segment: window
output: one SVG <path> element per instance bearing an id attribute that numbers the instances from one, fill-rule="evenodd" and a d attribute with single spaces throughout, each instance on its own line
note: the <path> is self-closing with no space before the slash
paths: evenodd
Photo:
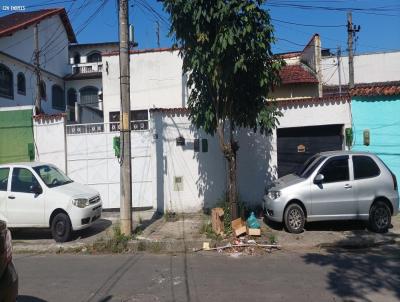
<path id="1" fill-rule="evenodd" d="M 134 110 L 130 112 L 131 130 L 137 131 L 140 130 L 148 130 L 149 128 L 149 121 L 148 110 Z M 110 112 L 109 115 L 109 120 L 111 124 L 110 127 L 110 131 L 119 131 L 120 114 L 121 113 L 117 111 L 115 112 Z"/>
<path id="2" fill-rule="evenodd" d="M 96 87 L 90 86 L 86 86 L 80 90 L 80 104 L 92 107 L 98 108 L 99 106 L 98 91 L 99 91 Z"/>
<path id="3" fill-rule="evenodd" d="M 75 89 L 71 88 L 70 88 L 67 93 L 67 97 L 68 113 L 68 120 L 71 121 L 75 121 L 75 105 L 77 101 L 77 93 Z"/>
<path id="4" fill-rule="evenodd" d="M 17 76 L 17 90 L 18 94 L 26 95 L 26 82 L 24 74 L 21 71 Z"/>
<path id="5" fill-rule="evenodd" d="M 37 180 L 31 171 L 25 168 L 14 168 L 12 174 L 12 183 L 11 190 L 12 192 L 31 193 L 31 188 L 33 185 L 36 186 L 40 186 Z"/>
<path id="6" fill-rule="evenodd" d="M 13 91 L 13 74 L 11 70 L 6 66 L 2 64 L 0 64 L 0 96 L 3 97 L 13 99 L 14 96 Z"/>
<path id="7" fill-rule="evenodd" d="M 7 191 L 7 187 L 9 174 L 9 168 L 0 168 L 0 191 Z"/>
<path id="8" fill-rule="evenodd" d="M 344 156 L 340 157 L 336 157 L 331 159 L 327 161 L 320 171 L 319 173 L 324 175 L 324 179 L 323 183 L 330 183 L 335 182 L 348 181 L 349 179 L 349 175 L 348 158 L 347 156 L 343 157 Z"/>
<path id="9" fill-rule="evenodd" d="M 74 64 L 79 64 L 80 62 L 80 54 L 79 53 L 75 53 L 74 56 L 73 60 Z"/>
<path id="10" fill-rule="evenodd" d="M 300 177 L 304 178 L 308 178 L 314 171 L 322 162 L 322 161 L 326 159 L 326 157 L 316 154 L 308 159 L 306 161 L 294 174 L 295 174 Z"/>
<path id="11" fill-rule="evenodd" d="M 72 180 L 57 168 L 51 166 L 45 165 L 41 166 L 38 166 L 33 168 L 43 181 L 49 188 L 51 188 L 64 185 L 73 182 Z"/>
<path id="12" fill-rule="evenodd" d="M 146 130 L 149 128 L 148 121 L 148 111 L 146 110 L 133 110 L 135 111 L 131 111 L 131 129 L 134 130 Z"/>
<path id="13" fill-rule="evenodd" d="M 373 159 L 368 156 L 354 156 L 352 157 L 353 161 L 354 175 L 354 179 L 359 179 L 370 178 L 378 176 L 380 174 L 380 170 L 379 168 Z"/>
<path id="14" fill-rule="evenodd" d="M 52 108 L 64 111 L 65 109 L 65 101 L 64 90 L 58 85 L 53 85 L 52 88 Z"/>
<path id="15" fill-rule="evenodd" d="M 40 92 L 40 97 L 42 100 L 46 100 L 47 98 L 46 89 L 46 85 L 44 81 L 41 81 L 40 84 L 40 88 L 39 86 Z"/>
<path id="16" fill-rule="evenodd" d="M 98 52 L 94 52 L 90 54 L 87 57 L 87 62 L 90 63 L 97 62 L 101 62 L 102 58 L 100 53 Z"/>

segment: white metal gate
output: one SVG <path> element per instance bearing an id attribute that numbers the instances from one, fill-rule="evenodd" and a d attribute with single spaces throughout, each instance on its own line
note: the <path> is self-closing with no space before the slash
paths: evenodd
<path id="1" fill-rule="evenodd" d="M 102 123 L 95 124 L 67 125 L 67 158 L 68 174 L 73 180 L 90 186 L 100 192 L 103 202 L 104 208 L 120 208 L 120 166 L 117 157 L 115 157 L 113 147 L 113 137 L 120 135 L 117 129 L 117 123 Z M 153 207 L 151 144 L 151 134 L 149 130 L 143 130 L 139 131 L 132 131 L 131 137 L 132 177 L 132 184 L 133 198 L 132 203 L 133 207 Z"/>

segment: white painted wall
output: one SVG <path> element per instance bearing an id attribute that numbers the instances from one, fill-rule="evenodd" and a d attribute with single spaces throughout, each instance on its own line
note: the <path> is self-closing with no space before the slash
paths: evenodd
<path id="1" fill-rule="evenodd" d="M 193 128 L 186 116 L 153 112 L 154 122 L 154 132 L 158 135 L 158 139 L 153 139 L 153 153 L 155 157 L 154 170 L 154 189 L 155 202 L 160 210 L 171 210 L 181 212 L 195 212 L 200 210 L 204 207 L 212 207 L 222 195 L 226 188 L 226 162 L 219 148 L 217 137 L 211 137 Z M 239 145 L 237 174 L 240 199 L 250 205 L 260 205 L 264 192 L 264 187 L 277 178 L 277 150 L 276 131 L 270 136 L 261 135 L 250 130 L 241 130 L 238 136 Z M 282 106 L 281 109 L 284 115 L 280 120 L 280 128 L 340 124 L 350 128 L 351 122 L 348 102 L 333 102 L 310 105 L 302 104 L 298 105 Z M 208 138 L 209 153 L 193 152 L 193 138 Z M 174 180 L 175 176 L 183 176 L 184 191 L 174 191 Z M 181 134 L 186 140 L 186 147 L 176 146 L 176 139 Z"/>
<path id="2" fill-rule="evenodd" d="M 39 24 L 39 46 L 41 50 L 40 62 L 43 69 L 60 76 L 64 76 L 69 72 L 68 63 L 68 41 L 67 34 L 60 18 L 58 15 L 42 20 Z M 34 26 L 30 26 L 26 29 L 20 30 L 10 36 L 0 38 L 0 51 L 4 52 L 20 59 L 28 63 L 33 63 L 34 39 Z"/>
<path id="3" fill-rule="evenodd" d="M 153 138 L 154 172 L 154 189 L 155 203 L 159 211 L 194 212 L 200 211 L 205 207 L 211 208 L 224 191 L 226 187 L 225 162 L 222 154 L 217 143 L 217 140 L 193 128 L 188 120 L 186 116 L 169 115 L 156 112 L 152 114 L 154 118 L 154 133 L 158 136 L 157 140 Z M 208 153 L 194 152 L 193 145 L 194 138 L 208 138 Z M 183 191 L 178 191 L 174 190 L 174 177 L 183 177 Z M 176 146 L 176 139 L 180 134 L 186 139 L 186 146 Z"/>
<path id="4" fill-rule="evenodd" d="M 12 59 L 7 56 L 0 54 L 0 63 L 6 65 L 13 73 L 14 95 L 13 99 L 5 98 L 0 96 L 0 107 L 8 107 L 19 106 L 34 105 L 34 101 L 36 96 L 36 77 L 34 73 L 33 67 L 22 63 L 17 60 Z M 43 72 L 42 75 L 42 79 L 46 85 L 46 90 L 47 100 L 42 102 L 42 108 L 46 113 L 51 114 L 59 112 L 59 111 L 52 108 L 52 87 L 55 83 L 64 89 L 64 80 L 49 73 Z M 26 95 L 18 94 L 17 87 L 17 75 L 20 71 L 25 75 L 26 85 Z"/>
<path id="5" fill-rule="evenodd" d="M 131 110 L 153 108 L 153 106 L 161 108 L 169 108 L 184 107 L 186 103 L 187 92 L 186 91 L 186 82 L 182 74 L 182 60 L 178 55 L 178 51 L 163 51 L 159 52 L 154 52 L 135 54 L 130 54 L 131 94 Z M 103 56 L 103 88 L 104 110 L 105 122 L 109 122 L 109 111 L 120 111 L 120 95 L 119 78 L 120 74 L 119 67 L 119 56 Z"/>
<path id="6" fill-rule="evenodd" d="M 66 172 L 66 166 L 65 157 L 66 153 L 64 125 L 65 125 L 65 118 L 61 116 L 56 116 L 49 118 L 44 118 L 34 119 L 33 127 L 34 129 L 34 136 L 36 148 L 35 152 L 36 156 L 35 160 L 40 162 L 51 163 L 55 165 L 65 172 Z"/>
<path id="7" fill-rule="evenodd" d="M 367 83 L 391 81 L 400 81 L 400 52 L 386 52 L 384 53 L 376 53 L 357 55 L 354 58 L 354 78 L 355 83 Z M 322 57 L 322 74 L 324 85 L 339 85 L 339 77 L 336 57 Z M 348 57 L 341 57 L 341 80 L 342 84 L 348 84 L 349 79 L 348 66 Z"/>
<path id="8" fill-rule="evenodd" d="M 217 137 L 212 137 L 194 128 L 185 114 L 167 114 L 157 111 L 151 113 L 150 131 L 132 132 L 132 177 L 134 206 L 152 206 L 160 211 L 194 212 L 213 207 L 226 189 L 226 162 L 219 147 Z M 112 148 L 112 138 L 118 133 L 109 133 L 106 127 L 106 133 L 83 134 L 67 136 L 67 147 L 68 173 L 74 180 L 87 184 L 100 192 L 103 199 L 105 208 L 119 208 L 119 165 Z M 250 205 L 260 205 L 265 187 L 277 178 L 277 155 L 276 130 L 270 137 L 251 131 L 241 130 L 238 136 L 239 143 L 237 176 L 240 199 Z M 296 103 L 281 103 L 281 109 L 284 115 L 280 120 L 280 128 L 337 124 L 341 124 L 349 128 L 351 124 L 349 106 L 347 102 L 316 103 L 308 104 L 300 101 Z M 59 120 L 35 122 L 35 138 L 39 152 L 38 160 L 54 163 L 65 171 L 64 124 Z M 174 187 L 174 177 L 183 177 L 183 191 L 177 191 Z M 208 141 L 208 152 L 202 152 L 201 141 L 205 137 Z M 186 142 L 185 146 L 176 146 L 177 136 L 183 136 Z M 200 138 L 200 152 L 194 152 L 194 138 Z"/>

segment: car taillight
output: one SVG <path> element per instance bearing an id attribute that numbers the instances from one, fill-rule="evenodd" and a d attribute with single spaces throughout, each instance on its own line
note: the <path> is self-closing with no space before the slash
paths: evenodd
<path id="1" fill-rule="evenodd" d="M 12 258 L 12 241 L 11 232 L 8 230 L 7 229 L 6 236 L 5 244 L 4 248 L 6 256 L 6 262 L 9 263 L 11 262 Z"/>
<path id="2" fill-rule="evenodd" d="M 391 173 L 393 180 L 394 186 L 394 190 L 398 191 L 396 190 L 398 190 L 398 186 L 397 179 L 394 173 L 391 172 Z"/>

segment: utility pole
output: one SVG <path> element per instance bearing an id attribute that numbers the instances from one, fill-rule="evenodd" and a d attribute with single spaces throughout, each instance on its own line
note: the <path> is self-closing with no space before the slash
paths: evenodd
<path id="1" fill-rule="evenodd" d="M 131 163 L 131 141 L 130 118 L 130 79 L 129 56 L 129 36 L 128 29 L 129 25 L 128 18 L 128 0 L 119 0 L 119 25 L 120 31 L 119 35 L 120 43 L 119 47 L 120 79 L 120 94 L 121 98 L 120 127 L 121 154 L 120 183 L 120 211 L 121 233 L 127 235 L 131 235 L 132 231 L 132 198 Z"/>
<path id="2" fill-rule="evenodd" d="M 157 47 L 160 48 L 160 24 L 158 20 L 157 19 L 156 24 L 157 25 L 156 29 L 157 43 Z"/>
<path id="3" fill-rule="evenodd" d="M 353 39 L 356 33 L 360 31 L 360 26 L 353 25 L 352 20 L 352 13 L 348 11 L 347 16 L 347 24 L 348 40 L 349 66 L 349 89 L 353 88 L 354 86 L 354 73 L 353 54 Z"/>
<path id="4" fill-rule="evenodd" d="M 35 114 L 39 114 L 42 112 L 41 105 L 41 92 L 40 85 L 41 87 L 40 70 L 40 63 L 39 58 L 40 60 L 39 40 L 38 31 L 38 25 L 37 23 L 34 27 L 34 44 L 35 42 L 34 48 L 35 46 L 34 55 L 34 60 L 36 79 L 36 88 L 35 109 Z"/>
<path id="5" fill-rule="evenodd" d="M 341 75 L 341 50 L 340 46 L 338 46 L 337 51 L 337 61 L 338 71 L 339 87 L 339 94 L 343 93 L 342 92 Z"/>

